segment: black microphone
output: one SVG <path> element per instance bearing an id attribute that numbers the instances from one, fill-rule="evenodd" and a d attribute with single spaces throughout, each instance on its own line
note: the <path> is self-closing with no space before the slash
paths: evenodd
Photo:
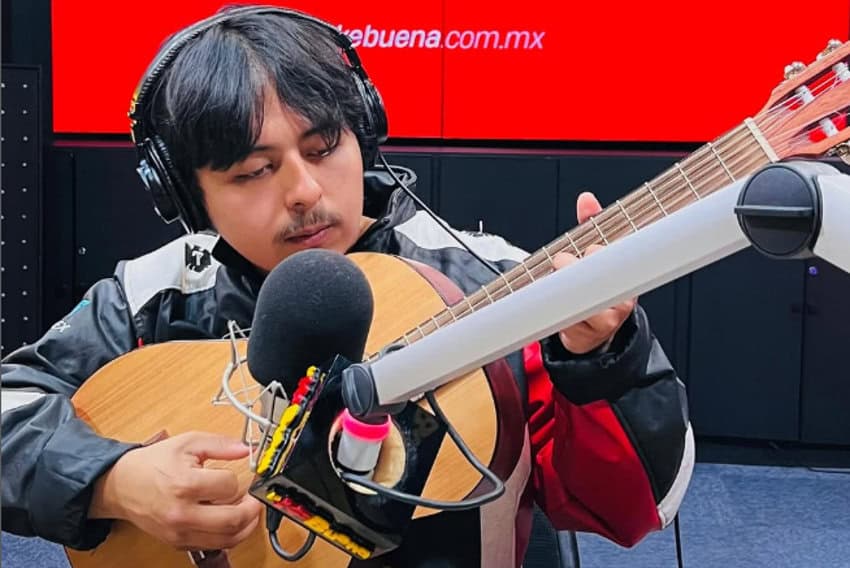
<path id="1" fill-rule="evenodd" d="M 248 343 L 247 362 L 250 371 L 256 381 L 267 387 L 273 380 L 279 382 L 290 397 L 310 366 L 325 364 L 334 357 L 341 356 L 352 362 L 361 362 L 373 316 L 374 302 L 371 288 L 364 274 L 352 261 L 342 254 L 324 249 L 308 249 L 294 254 L 283 261 L 268 274 L 259 292 Z"/>
<path id="2" fill-rule="evenodd" d="M 362 361 L 366 340 L 372 321 L 374 302 L 371 288 L 365 276 L 353 262 L 342 254 L 322 249 L 309 249 L 290 256 L 271 271 L 260 289 L 248 345 L 247 361 L 251 375 L 266 387 L 273 381 L 279 382 L 291 400 L 297 402 L 296 392 L 300 381 L 310 366 L 326 366 L 339 356 L 352 363 Z M 389 421 L 386 415 L 365 422 L 346 414 L 341 424 L 339 445 L 335 456 L 337 465 L 349 471 L 369 476 L 376 465 L 382 441 L 388 435 Z M 269 397 L 262 400 L 264 411 L 273 421 L 278 422 L 284 406 L 281 399 Z"/>

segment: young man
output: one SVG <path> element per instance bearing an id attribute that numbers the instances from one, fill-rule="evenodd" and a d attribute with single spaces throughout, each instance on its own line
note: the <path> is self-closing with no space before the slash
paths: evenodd
<path id="1" fill-rule="evenodd" d="M 134 137 L 143 158 L 140 172 L 157 200 L 159 214 L 181 219 L 191 233 L 143 257 L 120 263 L 114 275 L 95 284 L 61 330 L 53 326 L 38 342 L 9 355 L 3 363 L 4 398 L 14 396 L 2 414 L 2 510 L 4 531 L 36 536 L 77 548 L 93 548 L 107 536 L 111 519 L 124 519 L 178 548 L 203 550 L 234 547 L 257 527 L 262 507 L 256 499 L 239 493 L 233 474 L 202 467 L 204 459 L 242 459 L 247 450 L 236 441 L 202 433 L 183 434 L 145 447 L 99 437 L 75 416 L 69 398 L 96 369 L 140 345 L 178 339 L 223 337 L 228 320 L 249 327 L 263 276 L 289 255 L 307 248 L 388 253 L 429 264 L 469 294 L 495 277 L 399 189 L 383 193 L 377 183 L 364 183 L 364 166 L 372 168 L 383 129 L 379 103 L 350 53 L 343 59 L 335 31 L 319 23 L 275 11 L 238 8 L 170 40 L 144 78 L 134 110 Z M 521 393 L 527 441 L 501 499 L 479 510 L 440 514 L 415 521 L 402 547 L 379 565 L 406 566 L 520 566 L 528 541 L 533 503 L 543 510 L 556 528 L 593 531 L 628 547 L 673 520 L 690 478 L 694 454 L 683 387 L 651 332 L 644 311 L 632 300 L 605 311 L 508 357 Z M 504 271 L 527 255 L 498 237 L 462 235 L 471 248 Z M 576 204 L 580 222 L 601 209 L 595 198 L 584 194 Z M 209 251 L 208 262 L 186 265 L 185 250 Z M 567 255 L 557 256 L 556 268 L 576 261 Z"/>

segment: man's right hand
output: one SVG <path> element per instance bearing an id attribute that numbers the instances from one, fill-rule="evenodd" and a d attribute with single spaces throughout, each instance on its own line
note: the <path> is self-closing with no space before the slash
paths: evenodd
<path id="1" fill-rule="evenodd" d="M 192 550 L 207 550 L 232 548 L 249 536 L 259 522 L 263 506 L 260 501 L 240 490 L 236 475 L 231 470 L 204 468 L 204 462 L 209 459 L 234 460 L 247 457 L 248 447 L 236 440 L 208 433 L 188 432 L 126 453 L 96 483 L 88 517 L 118 519 L 131 522 L 142 530 L 179 549 Z"/>

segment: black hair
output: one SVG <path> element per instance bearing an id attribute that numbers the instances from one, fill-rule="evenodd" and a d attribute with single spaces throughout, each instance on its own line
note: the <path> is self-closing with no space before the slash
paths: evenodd
<path id="1" fill-rule="evenodd" d="M 342 53 L 329 30 L 315 23 L 282 15 L 265 13 L 235 16 L 205 31 L 183 48 L 163 75 L 152 94 L 148 123 L 165 143 L 179 179 L 199 204 L 204 203 L 195 173 L 198 168 L 208 167 L 221 172 L 247 157 L 259 137 L 263 122 L 264 88 L 272 86 L 283 104 L 305 118 L 312 127 L 316 127 L 329 147 L 336 144 L 343 130 L 350 129 L 363 147 L 365 108 Z"/>

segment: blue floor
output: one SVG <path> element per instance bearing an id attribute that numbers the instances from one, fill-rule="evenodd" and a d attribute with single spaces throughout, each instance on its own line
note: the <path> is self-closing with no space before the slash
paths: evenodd
<path id="1" fill-rule="evenodd" d="M 706 464 L 697 463 L 691 485 L 680 510 L 680 527 L 684 566 L 704 568 L 821 568 L 850 567 L 850 474 L 816 472 L 807 469 Z M 675 533 L 672 525 L 668 530 L 650 536 L 631 550 L 624 549 L 593 535 L 579 534 L 579 550 L 583 568 L 623 568 L 676 567 Z"/>
<path id="2" fill-rule="evenodd" d="M 684 566 L 704 568 L 850 568 L 850 475 L 793 468 L 726 465 L 698 463 L 680 512 L 680 522 Z M 668 530 L 650 536 L 634 548 L 624 549 L 593 535 L 580 534 L 578 540 L 582 568 L 675 568 L 677 564 L 673 525 Z M 66 568 L 68 564 L 60 548 L 35 539 L 21 539 L 4 533 L 2 539 L 2 567 L 7 568 Z"/>

